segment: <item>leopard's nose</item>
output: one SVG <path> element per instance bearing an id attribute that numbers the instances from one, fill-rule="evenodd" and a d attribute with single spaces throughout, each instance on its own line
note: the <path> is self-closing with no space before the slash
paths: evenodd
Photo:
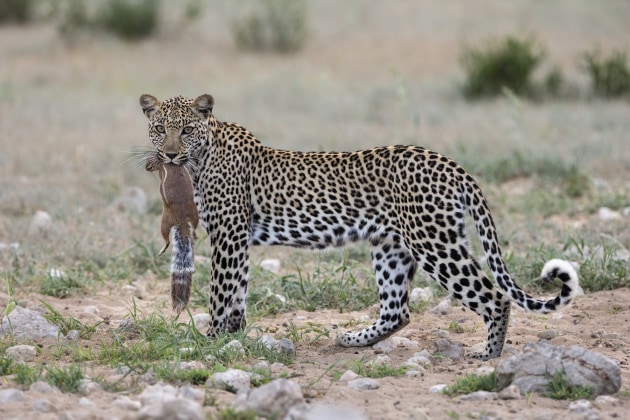
<path id="1" fill-rule="evenodd" d="M 172 161 L 178 154 L 179 153 L 165 153 L 166 156 Z"/>

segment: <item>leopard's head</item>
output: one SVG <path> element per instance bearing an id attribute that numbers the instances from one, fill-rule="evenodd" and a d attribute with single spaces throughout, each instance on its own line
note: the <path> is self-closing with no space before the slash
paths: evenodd
<path id="1" fill-rule="evenodd" d="M 178 165 L 192 164 L 191 161 L 200 149 L 208 144 L 212 136 L 209 121 L 212 117 L 212 111 L 214 100 L 211 95 L 205 94 L 198 97 L 194 100 L 179 96 L 168 99 L 161 102 L 153 96 L 144 93 L 139 101 L 143 111 L 149 120 L 149 138 L 156 149 L 156 155 L 151 157 L 165 163 L 172 163 Z"/>

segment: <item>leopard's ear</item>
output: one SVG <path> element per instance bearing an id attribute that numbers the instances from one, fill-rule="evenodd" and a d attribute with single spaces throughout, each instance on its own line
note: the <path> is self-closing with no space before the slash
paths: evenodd
<path id="1" fill-rule="evenodd" d="M 203 94 L 195 99 L 192 105 L 193 110 L 198 114 L 206 120 L 212 112 L 214 104 L 214 100 L 212 96 L 208 94 Z"/>
<path id="2" fill-rule="evenodd" d="M 147 118 L 151 118 L 156 112 L 160 105 L 160 101 L 152 95 L 144 94 L 140 96 L 139 102 L 142 109 Z"/>

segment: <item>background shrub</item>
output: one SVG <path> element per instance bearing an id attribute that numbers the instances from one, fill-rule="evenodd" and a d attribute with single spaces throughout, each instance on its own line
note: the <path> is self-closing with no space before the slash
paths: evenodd
<path id="1" fill-rule="evenodd" d="M 160 7 L 161 5 L 160 0 L 108 0 L 100 11 L 98 19 L 105 29 L 126 40 L 137 40 L 149 37 L 157 30 L 159 23 Z"/>
<path id="2" fill-rule="evenodd" d="M 623 96 L 630 93 L 630 72 L 627 61 L 627 57 L 624 51 L 615 51 L 607 58 L 602 58 L 598 50 L 593 52 L 589 52 L 584 55 L 584 63 L 586 71 L 590 75 L 592 87 L 596 95 L 604 97 L 614 98 Z"/>
<path id="3" fill-rule="evenodd" d="M 470 47 L 465 49 L 460 58 L 466 74 L 466 81 L 463 87 L 463 94 L 468 98 L 472 99 L 496 96 L 502 93 L 504 89 L 508 89 L 517 95 L 532 95 L 534 86 L 532 79 L 532 75 L 537 66 L 541 63 L 545 55 L 543 51 L 532 38 L 522 39 L 511 36 L 500 40 L 490 42 L 487 47 L 478 49 Z"/>
<path id="4" fill-rule="evenodd" d="M 29 21 L 33 15 L 34 0 L 0 0 L 0 23 L 7 22 L 16 22 L 23 23 Z"/>
<path id="5" fill-rule="evenodd" d="M 245 50 L 262 51 L 269 50 L 279 52 L 294 52 L 302 48 L 307 35 L 306 14 L 306 3 L 302 0 L 260 0 L 258 1 L 250 1 L 245 13 L 232 22 L 232 31 L 235 42 L 238 47 Z"/>

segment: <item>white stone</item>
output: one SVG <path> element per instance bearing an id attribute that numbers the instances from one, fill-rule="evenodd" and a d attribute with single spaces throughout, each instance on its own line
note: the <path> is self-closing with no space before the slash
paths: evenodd
<path id="1" fill-rule="evenodd" d="M 47 413 L 56 411 L 56 407 L 49 401 L 44 399 L 36 399 L 38 400 L 34 400 L 32 406 L 33 410 L 42 413 Z"/>
<path id="2" fill-rule="evenodd" d="M 387 354 L 393 351 L 398 347 L 394 344 L 391 339 L 386 339 L 378 342 L 373 345 L 372 347 L 375 351 Z"/>
<path id="3" fill-rule="evenodd" d="M 6 349 L 6 356 L 16 362 L 32 362 L 35 358 L 37 353 L 35 346 L 29 345 L 16 345 Z"/>
<path id="4" fill-rule="evenodd" d="M 86 313 L 95 315 L 99 315 L 99 311 L 98 307 L 94 306 L 95 305 L 92 305 L 84 307 L 83 312 Z"/>
<path id="5" fill-rule="evenodd" d="M 472 393 L 460 396 L 459 399 L 461 401 L 489 401 L 497 399 L 497 393 L 495 392 L 481 391 L 477 391 Z"/>
<path id="6" fill-rule="evenodd" d="M 28 232 L 29 235 L 47 236 L 52 228 L 52 217 L 47 212 L 39 210 L 32 217 L 29 225 Z"/>
<path id="7" fill-rule="evenodd" d="M 431 386 L 429 390 L 429 393 L 440 393 L 448 386 L 445 384 L 436 384 L 438 385 Z"/>
<path id="8" fill-rule="evenodd" d="M 21 390 L 13 388 L 0 390 L 0 403 L 4 403 L 19 402 L 26 400 L 26 396 Z"/>
<path id="9" fill-rule="evenodd" d="M 409 299 L 410 303 L 423 302 L 428 302 L 432 297 L 432 293 L 430 287 L 425 287 L 427 288 L 416 288 L 412 289 Z"/>
<path id="10" fill-rule="evenodd" d="M 85 397 L 81 397 L 79 401 L 79 405 L 84 406 L 93 406 L 94 404 L 91 400 Z"/>
<path id="11" fill-rule="evenodd" d="M 80 338 L 80 332 L 76 330 L 69 330 L 65 338 L 67 340 L 65 341 L 74 342 L 75 342 L 79 340 Z"/>
<path id="12" fill-rule="evenodd" d="M 278 341 L 278 344 L 281 352 L 282 352 L 286 354 L 293 354 L 296 352 L 294 344 L 290 339 L 286 338 L 283 338 Z"/>
<path id="13" fill-rule="evenodd" d="M 260 337 L 259 341 L 268 349 L 273 350 L 277 350 L 279 346 L 278 342 L 276 339 L 269 335 L 264 335 Z"/>
<path id="14" fill-rule="evenodd" d="M 592 404 L 590 401 L 581 399 L 583 400 L 578 400 L 570 402 L 569 405 L 569 411 L 571 411 L 577 413 L 582 413 L 589 410 L 593 408 Z"/>
<path id="15" fill-rule="evenodd" d="M 414 377 L 425 376 L 423 375 L 427 372 L 422 368 L 420 367 L 415 369 L 409 370 L 406 371 L 405 374 L 407 377 Z"/>
<path id="16" fill-rule="evenodd" d="M 38 382 L 34 382 L 29 388 L 29 391 L 34 392 L 45 393 L 43 394 L 52 393 L 56 393 L 60 392 L 47 383 L 42 381 L 36 381 Z"/>
<path id="17" fill-rule="evenodd" d="M 18 306 L 16 306 L 9 315 L 4 317 L 2 321 L 2 334 L 12 334 L 14 339 L 21 340 L 56 339 L 60 336 L 59 327 L 53 325 L 38 312 Z"/>
<path id="18" fill-rule="evenodd" d="M 358 378 L 348 382 L 348 387 L 359 390 L 373 390 L 379 388 L 379 383 L 377 380 L 370 378 Z"/>
<path id="19" fill-rule="evenodd" d="M 239 395 L 233 405 L 237 411 L 252 410 L 259 416 L 263 418 L 275 418 L 282 419 L 291 408 L 303 404 L 303 397 L 301 387 L 295 382 L 283 378 L 274 380 L 267 384 L 252 389 L 248 392 Z"/>
<path id="20" fill-rule="evenodd" d="M 611 396 L 609 395 L 600 395 L 595 399 L 595 403 L 599 405 L 611 405 L 615 404 L 619 402 L 619 399 Z"/>
<path id="21" fill-rule="evenodd" d="M 206 329 L 209 325 L 211 319 L 209 314 L 207 313 L 199 313 L 201 314 L 196 314 L 192 316 L 195 327 L 199 330 L 203 330 Z"/>
<path id="22" fill-rule="evenodd" d="M 89 395 L 95 392 L 100 391 L 102 390 L 102 386 L 99 384 L 90 380 L 91 379 L 82 379 L 79 381 L 78 390 L 79 392 L 84 395 Z"/>
<path id="23" fill-rule="evenodd" d="M 509 400 L 520 399 L 521 397 L 520 390 L 518 386 L 516 385 L 509 385 L 498 393 L 499 400 L 500 399 L 505 400 Z"/>
<path id="24" fill-rule="evenodd" d="M 351 370 L 346 370 L 342 375 L 339 380 L 342 381 L 349 381 L 354 380 L 360 377 L 358 374 Z"/>
<path id="25" fill-rule="evenodd" d="M 603 221 L 618 220 L 622 218 L 622 216 L 620 212 L 612 210 L 609 208 L 605 207 L 601 207 L 598 211 L 598 215 L 599 219 Z"/>
<path id="26" fill-rule="evenodd" d="M 247 391 L 250 387 L 251 377 L 251 373 L 236 369 L 231 369 L 231 368 L 226 371 L 213 374 L 206 383 L 209 386 L 238 393 Z"/>
<path id="27" fill-rule="evenodd" d="M 417 342 L 404 337 L 395 336 L 390 339 L 393 344 L 398 347 L 402 347 L 411 349 L 415 348 L 419 348 L 419 343 Z"/>
<path id="28" fill-rule="evenodd" d="M 227 353 L 229 354 L 233 354 L 244 355 L 245 351 L 242 344 L 237 340 L 232 340 L 224 346 L 222 348 L 220 351 L 223 354 Z"/>
<path id="29" fill-rule="evenodd" d="M 113 406 L 120 408 L 127 411 L 137 411 L 141 409 L 142 405 L 140 401 L 133 400 L 126 396 L 122 396 L 113 401 Z"/>
<path id="30" fill-rule="evenodd" d="M 372 363 L 375 365 L 387 365 L 391 364 L 391 361 L 390 357 L 384 354 L 379 354 Z"/>
<path id="31" fill-rule="evenodd" d="M 429 311 L 434 314 L 441 315 L 445 315 L 449 313 L 451 305 L 450 300 L 450 298 L 445 299 L 438 303 L 439 304 Z"/>
<path id="32" fill-rule="evenodd" d="M 183 419 L 190 420 L 204 420 L 204 415 L 201 405 L 195 401 L 183 398 L 175 398 L 165 401 L 158 401 L 150 405 L 144 406 L 138 411 L 136 419 L 141 420 Z"/>
<path id="33" fill-rule="evenodd" d="M 260 265 L 262 269 L 266 270 L 275 274 L 278 274 L 280 270 L 281 266 L 281 264 L 280 260 L 276 259 L 266 259 L 262 261 L 261 261 Z"/>
<path id="34" fill-rule="evenodd" d="M 481 376 L 486 376 L 491 374 L 495 371 L 494 367 L 486 365 L 484 365 L 479 367 L 478 367 L 475 372 L 476 375 Z"/>
<path id="35" fill-rule="evenodd" d="M 162 401 L 168 401 L 176 398 L 177 394 L 177 390 L 171 385 L 162 383 L 157 383 L 157 384 L 149 386 L 143 390 L 143 391 L 138 397 L 144 406 L 151 405 L 158 403 Z"/>

